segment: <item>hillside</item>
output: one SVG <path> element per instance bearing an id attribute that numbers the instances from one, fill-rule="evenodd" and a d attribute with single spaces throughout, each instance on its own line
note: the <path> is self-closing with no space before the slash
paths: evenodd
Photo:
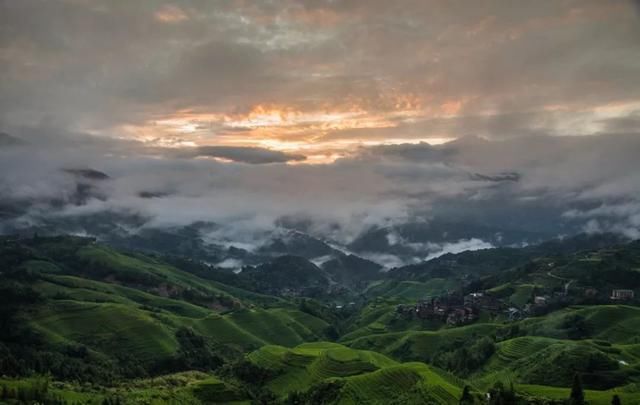
<path id="1" fill-rule="evenodd" d="M 113 380 L 132 373 L 152 374 L 162 370 L 181 369 L 171 363 L 183 361 L 184 334 L 191 334 L 190 339 L 198 339 L 212 358 L 238 355 L 266 344 L 293 346 L 305 342 L 324 338 L 328 324 L 323 320 L 298 310 L 296 306 L 274 297 L 254 293 L 204 279 L 147 256 L 119 252 L 86 239 L 64 237 L 15 241 L 6 239 L 1 247 L 3 292 L 4 308 L 2 320 L 6 326 L 15 325 L 15 329 L 3 328 L 4 336 L 10 349 L 4 360 L 21 358 L 20 370 L 50 371 L 57 378 L 68 377 L 65 362 L 78 363 L 73 373 L 95 368 L 94 361 L 100 361 L 98 376 L 86 375 L 83 379 Z M 17 370 L 6 370 L 2 372 L 9 375 Z"/>
<path id="2" fill-rule="evenodd" d="M 450 404 L 461 394 L 461 381 L 440 370 L 433 369 L 421 363 L 409 363 L 401 364 L 375 352 L 355 350 L 336 344 L 328 343 L 314 343 L 301 345 L 291 349 L 275 346 L 266 346 L 248 356 L 249 360 L 255 364 L 273 372 L 274 376 L 266 381 L 265 386 L 278 396 L 282 397 L 293 392 L 306 392 L 323 383 L 335 385 L 334 399 L 337 404 L 371 403 L 388 403 L 390 398 L 395 398 L 397 402 L 406 401 L 413 403 L 425 402 L 439 404 Z"/>
<path id="3" fill-rule="evenodd" d="M 247 266 L 238 274 L 183 256 L 167 256 L 116 249 L 89 238 L 64 237 L 2 238 L 0 285 L 0 361 L 0 385 L 8 398 L 28 397 L 35 400 L 88 403 L 231 403 L 235 402 L 359 404 L 370 403 L 458 403 L 464 388 L 476 404 L 485 393 L 520 403 L 549 403 L 566 397 L 575 375 L 579 375 L 590 403 L 608 403 L 614 393 L 629 404 L 640 399 L 640 307 L 637 300 L 612 301 L 610 290 L 636 286 L 635 275 L 640 267 L 639 243 L 615 245 L 609 237 L 568 239 L 520 249 L 504 248 L 448 255 L 423 264 L 385 272 L 360 257 L 336 254 L 318 266 L 301 256 L 271 257 L 257 266 Z"/>

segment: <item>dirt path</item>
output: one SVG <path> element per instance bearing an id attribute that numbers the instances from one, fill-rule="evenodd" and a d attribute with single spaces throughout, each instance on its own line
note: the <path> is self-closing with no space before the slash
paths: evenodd
<path id="1" fill-rule="evenodd" d="M 567 282 L 564 285 L 564 290 L 565 296 L 568 292 L 568 290 L 571 284 L 577 280 L 560 277 L 554 274 L 550 271 L 548 271 L 547 274 L 549 276 L 556 279 Z"/>

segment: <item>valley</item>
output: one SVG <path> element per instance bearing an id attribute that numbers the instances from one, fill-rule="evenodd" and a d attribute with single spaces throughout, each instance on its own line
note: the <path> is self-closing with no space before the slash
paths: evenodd
<path id="1" fill-rule="evenodd" d="M 497 248 L 443 255 L 429 261 L 385 271 L 357 256 L 340 253 L 318 266 L 303 257 L 280 251 L 265 263 L 236 273 L 185 257 L 121 250 L 84 237 L 3 237 L 1 243 L 2 335 L 0 350 L 0 388 L 5 401 L 31 398 L 49 403 L 354 403 L 458 403 L 463 396 L 470 403 L 484 403 L 488 395 L 512 403 L 562 404 L 578 375 L 589 403 L 607 405 L 615 394 L 626 403 L 640 402 L 640 307 L 634 293 L 640 286 L 640 244 L 604 235 L 553 241 L 525 248 Z"/>

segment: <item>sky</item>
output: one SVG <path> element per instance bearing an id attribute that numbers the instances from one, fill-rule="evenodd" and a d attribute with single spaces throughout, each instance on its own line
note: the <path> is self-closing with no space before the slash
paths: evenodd
<path id="1" fill-rule="evenodd" d="M 232 224 L 233 233 L 246 228 L 270 228 L 284 217 L 311 218 L 319 230 L 349 239 L 369 225 L 446 215 L 460 219 L 509 217 L 509 226 L 545 227 L 535 223 L 580 222 L 580 230 L 615 230 L 640 236 L 640 129 L 640 2 L 627 0 L 449 1 L 404 0 L 188 1 L 0 0 L 0 116 L 1 192 L 6 201 L 30 201 L 29 221 L 43 213 L 75 214 L 109 210 L 144 212 L 154 224 L 187 223 L 201 219 Z M 67 169 L 80 167 L 105 171 L 111 179 L 100 187 L 102 197 L 67 205 L 76 186 Z"/>

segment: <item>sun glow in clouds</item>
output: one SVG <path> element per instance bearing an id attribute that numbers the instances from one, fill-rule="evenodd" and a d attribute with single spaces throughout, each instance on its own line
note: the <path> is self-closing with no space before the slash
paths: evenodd
<path id="1" fill-rule="evenodd" d="M 414 108 L 419 105 L 414 99 L 396 99 L 398 109 L 390 113 L 370 112 L 356 105 L 347 106 L 342 110 L 333 110 L 325 109 L 304 111 L 288 106 L 261 104 L 255 106 L 245 113 L 214 113 L 183 110 L 164 117 L 159 117 L 140 126 L 124 125 L 121 129 L 143 142 L 163 147 L 204 146 L 223 146 L 258 147 L 288 153 L 305 155 L 307 159 L 292 164 L 305 164 L 330 163 L 354 153 L 359 147 L 403 143 L 416 143 L 423 142 L 437 144 L 452 140 L 449 136 L 428 137 L 369 138 L 365 130 L 391 129 L 403 123 L 410 123 L 424 115 L 425 111 Z M 460 109 L 461 103 L 453 101 L 445 104 L 439 110 L 447 114 L 455 113 Z M 330 139 L 334 132 L 358 130 L 364 133 L 338 139 Z"/>

